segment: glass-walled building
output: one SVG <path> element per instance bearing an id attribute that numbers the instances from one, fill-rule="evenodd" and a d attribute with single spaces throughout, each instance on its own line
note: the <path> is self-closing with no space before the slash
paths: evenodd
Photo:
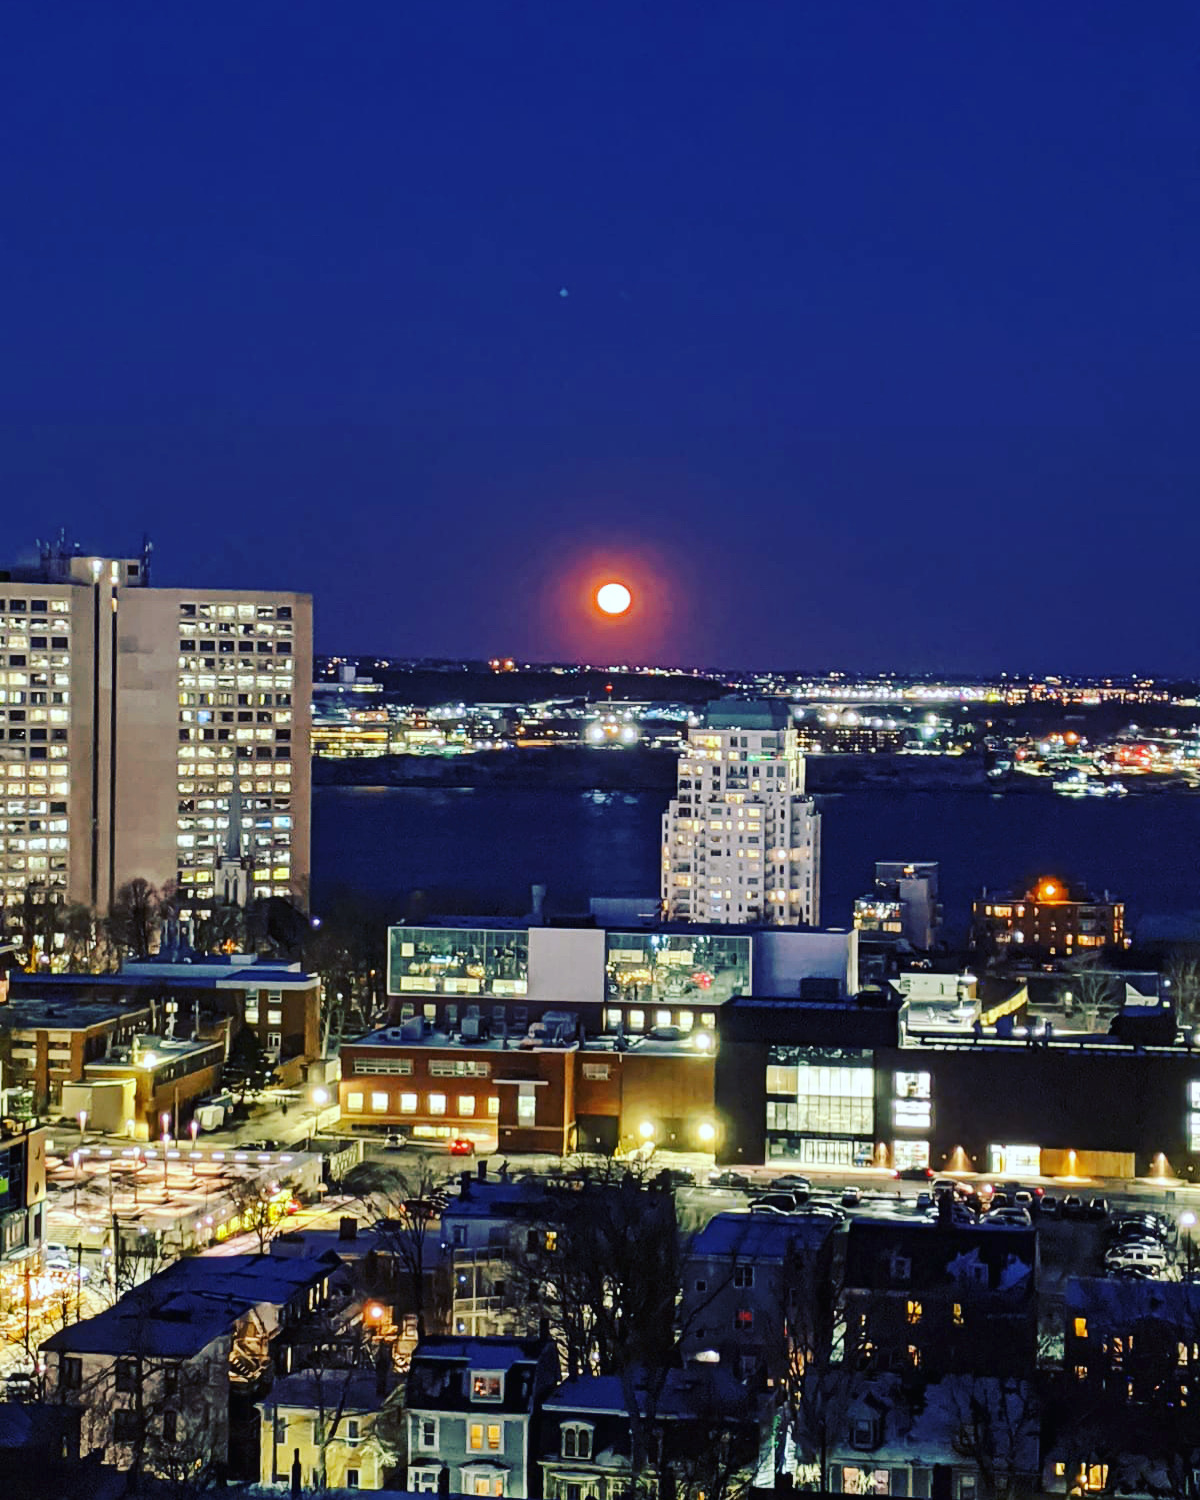
<path id="1" fill-rule="evenodd" d="M 768 1161 L 782 1160 L 815 1166 L 866 1166 L 873 1159 L 875 1115 L 875 1074 L 872 1051 L 853 1049 L 779 1046 L 770 1048 L 766 1077 L 766 1137 Z"/>
<path id="2" fill-rule="evenodd" d="M 527 928 L 407 927 L 390 928 L 388 990 L 393 996 L 407 993 L 471 996 L 524 997 L 528 992 L 529 946 Z"/>

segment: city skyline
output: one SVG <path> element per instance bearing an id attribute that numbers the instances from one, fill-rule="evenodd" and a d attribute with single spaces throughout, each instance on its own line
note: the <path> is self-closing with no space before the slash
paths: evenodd
<path id="1" fill-rule="evenodd" d="M 911 16 L 890 8 L 760 7 L 751 18 L 661 7 L 416 14 L 367 5 L 354 28 L 330 28 L 317 7 L 144 14 L 137 26 L 79 6 L 66 29 L 28 8 L 6 17 L 5 106 L 13 152 L 0 269 L 9 292 L 1 474 L 11 535 L 26 539 L 65 525 L 87 548 L 121 556 L 150 532 L 164 582 L 314 593 L 318 649 L 545 659 L 605 656 L 679 661 L 840 660 L 850 669 L 878 666 L 881 637 L 897 660 L 942 671 L 1017 663 L 1066 671 L 1195 671 L 1188 608 L 1196 467 L 1190 415 L 1200 221 L 1193 184 L 1195 9 L 1169 4 L 1144 17 L 1080 6 Z M 630 577 L 647 608 L 602 635 L 576 608 L 576 587 L 598 572 Z"/>

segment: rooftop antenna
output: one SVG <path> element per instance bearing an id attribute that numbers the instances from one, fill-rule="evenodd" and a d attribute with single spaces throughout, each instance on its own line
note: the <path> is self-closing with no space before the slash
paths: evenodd
<path id="1" fill-rule="evenodd" d="M 153 552 L 153 543 L 148 533 L 143 535 L 142 552 L 142 580 L 145 585 L 149 586 L 150 578 L 151 557 Z"/>

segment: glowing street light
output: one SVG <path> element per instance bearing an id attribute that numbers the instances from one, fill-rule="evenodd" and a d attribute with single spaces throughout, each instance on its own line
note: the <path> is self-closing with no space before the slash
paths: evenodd
<path id="1" fill-rule="evenodd" d="M 78 1110 L 78 1120 L 81 1139 L 81 1144 L 86 1131 L 86 1124 L 88 1117 L 88 1112 L 86 1108 Z"/>

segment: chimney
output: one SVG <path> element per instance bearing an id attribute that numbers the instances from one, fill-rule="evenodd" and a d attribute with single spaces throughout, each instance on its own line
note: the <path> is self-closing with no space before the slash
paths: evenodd
<path id="1" fill-rule="evenodd" d="M 460 1175 L 460 1196 L 466 1199 L 469 1195 L 472 1178 L 470 1171 L 463 1171 Z"/>
<path id="2" fill-rule="evenodd" d="M 301 1461 L 299 1448 L 295 1448 L 291 1470 L 291 1485 L 290 1489 L 292 1500 L 301 1500 L 303 1486 Z"/>
<path id="3" fill-rule="evenodd" d="M 339 1220 L 339 1241 L 353 1241 L 357 1235 L 357 1218 L 353 1216 L 341 1216 Z"/>
<path id="4" fill-rule="evenodd" d="M 548 1342 L 550 1338 L 550 1319 L 544 1316 L 539 1319 L 538 1328 L 538 1337 L 540 1342 L 544 1344 Z"/>
<path id="5" fill-rule="evenodd" d="M 486 1157 L 477 1161 L 477 1178 L 480 1183 L 486 1182 L 488 1173 L 488 1161 Z"/>
<path id="6" fill-rule="evenodd" d="M 535 923 L 539 925 L 544 924 L 544 905 L 547 892 L 546 884 L 534 883 L 531 888 L 531 914 Z"/>

